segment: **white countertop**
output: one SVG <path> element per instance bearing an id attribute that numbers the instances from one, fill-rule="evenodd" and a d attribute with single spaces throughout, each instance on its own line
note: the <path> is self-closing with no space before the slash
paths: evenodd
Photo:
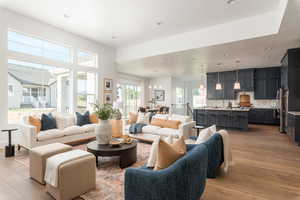
<path id="1" fill-rule="evenodd" d="M 209 107 L 211 108 L 207 107 L 209 108 L 195 108 L 198 109 L 207 110 L 211 110 L 226 111 L 241 111 L 246 112 L 250 111 L 250 108 L 217 108 Z"/>
<path id="2" fill-rule="evenodd" d="M 300 115 L 300 112 L 298 111 L 290 111 L 287 113 L 294 115 Z"/>

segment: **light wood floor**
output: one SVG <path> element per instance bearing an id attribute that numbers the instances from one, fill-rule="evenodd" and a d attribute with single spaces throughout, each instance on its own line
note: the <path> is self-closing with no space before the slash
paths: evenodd
<path id="1" fill-rule="evenodd" d="M 300 200 L 300 148 L 291 142 L 287 136 L 283 135 L 278 132 L 278 127 L 274 126 L 265 126 L 251 125 L 248 132 L 230 131 L 233 154 L 235 165 L 231 168 L 230 173 L 214 179 L 208 179 L 207 185 L 202 200 L 282 200 Z M 44 192 L 44 187 L 33 181 L 28 178 L 28 172 L 23 165 L 11 159 L 5 159 L 2 151 L 0 158 L 0 200 L 51 200 L 52 198 Z"/>

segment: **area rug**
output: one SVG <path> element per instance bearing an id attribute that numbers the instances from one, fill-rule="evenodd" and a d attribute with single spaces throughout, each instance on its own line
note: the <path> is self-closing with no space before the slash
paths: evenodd
<path id="1" fill-rule="evenodd" d="M 97 169 L 96 176 L 96 189 L 83 195 L 82 195 L 80 199 L 89 200 L 124 200 L 124 174 L 126 169 L 119 169 L 119 162 L 118 157 L 107 157 L 105 158 L 99 158 L 99 166 L 101 166 Z M 138 143 L 137 148 L 137 162 L 130 167 L 139 167 L 145 164 L 150 153 L 151 145 L 143 143 Z M 16 161 L 24 165 L 29 169 L 29 159 L 28 154 L 24 153 L 19 153 L 15 158 Z M 72 148 L 86 150 L 86 145 L 79 145 Z"/>

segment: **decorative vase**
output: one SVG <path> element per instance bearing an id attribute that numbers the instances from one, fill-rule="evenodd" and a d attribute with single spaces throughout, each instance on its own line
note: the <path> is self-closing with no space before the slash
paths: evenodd
<path id="1" fill-rule="evenodd" d="M 99 124 L 95 127 L 96 139 L 98 144 L 105 145 L 110 143 L 112 135 L 112 125 L 111 125 L 109 120 L 101 120 Z"/>

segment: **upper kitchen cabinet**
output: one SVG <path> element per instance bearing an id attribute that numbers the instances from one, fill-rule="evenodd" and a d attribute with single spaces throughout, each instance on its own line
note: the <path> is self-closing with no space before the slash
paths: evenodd
<path id="1" fill-rule="evenodd" d="M 240 91 L 254 91 L 254 69 L 245 69 L 243 70 L 239 70 L 238 73 L 238 77 L 240 84 L 241 87 Z"/>
<path id="2" fill-rule="evenodd" d="M 228 72 L 212 73 L 207 73 L 207 99 L 214 100 L 231 99 L 229 100 L 235 99 L 235 92 L 233 89 L 234 84 L 235 80 L 235 72 L 231 71 L 228 71 Z M 216 90 L 216 85 L 218 82 L 219 81 L 222 85 L 222 90 Z"/>
<path id="3" fill-rule="evenodd" d="M 273 68 L 268 68 L 256 69 L 254 73 L 254 93 L 255 99 L 276 99 L 277 97 L 277 93 L 280 88 L 281 82 L 281 77 L 280 79 L 281 73 L 281 68 L 279 67 L 271 67 Z"/>
<path id="4" fill-rule="evenodd" d="M 235 99 L 236 95 L 235 94 L 235 90 L 233 89 L 236 78 L 235 73 L 234 71 L 227 71 L 229 72 L 224 72 L 222 73 L 223 77 L 222 77 L 224 81 L 223 80 L 224 99 L 231 100 Z"/>
<path id="5" fill-rule="evenodd" d="M 207 73 L 207 99 L 214 100 L 212 99 L 217 99 L 216 89 L 216 85 L 218 80 L 218 76 L 217 73 Z"/>

